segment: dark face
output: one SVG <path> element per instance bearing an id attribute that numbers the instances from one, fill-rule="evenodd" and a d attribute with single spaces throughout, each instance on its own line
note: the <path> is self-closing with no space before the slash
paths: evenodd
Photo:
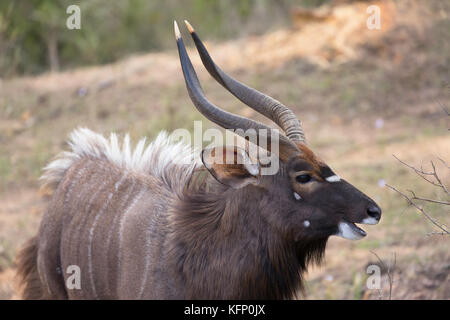
<path id="1" fill-rule="evenodd" d="M 304 145 L 298 145 L 303 153 L 293 156 L 283 164 L 285 173 L 276 177 L 281 188 L 275 191 L 283 193 L 275 196 L 281 200 L 277 205 L 280 207 L 279 214 L 279 222 L 289 225 L 291 233 L 296 240 L 323 238 L 334 235 L 353 240 L 361 239 L 367 234 L 354 224 L 377 224 L 381 217 L 381 210 L 375 202 L 356 188 L 335 174 L 326 164 L 321 161 Z"/>
<path id="2" fill-rule="evenodd" d="M 222 147 L 203 150 L 202 155 L 203 162 L 210 172 L 218 181 L 235 189 L 245 188 L 250 185 L 251 192 L 262 193 L 258 195 L 263 206 L 259 211 L 270 224 L 284 236 L 295 241 L 321 239 L 334 235 L 353 240 L 361 239 L 367 234 L 354 224 L 377 224 L 381 217 L 381 210 L 375 202 L 356 188 L 335 174 L 328 166 L 315 156 L 313 152 L 303 144 L 299 143 L 297 151 L 285 160 L 280 160 L 280 169 L 276 175 L 260 175 L 260 165 L 250 159 L 246 151 L 235 147 L 233 148 Z M 232 164 L 224 164 L 227 154 L 231 155 Z M 217 157 L 222 160 L 218 164 Z"/>
<path id="3" fill-rule="evenodd" d="M 263 203 L 267 202 L 267 206 L 259 209 L 269 222 L 287 236 L 291 234 L 296 238 L 325 238 L 331 235 L 338 235 L 348 239 L 358 239 L 365 236 L 365 232 L 354 224 L 356 223 L 377 224 L 381 216 L 381 209 L 369 198 L 357 189 L 337 176 L 326 164 L 321 161 L 303 144 L 304 134 L 300 122 L 291 110 L 272 98 L 242 84 L 223 72 L 214 62 L 191 25 L 187 23 L 188 29 L 200 54 L 203 63 L 210 74 L 223 86 L 240 100 L 258 112 L 277 123 L 287 136 L 281 136 L 279 152 L 281 171 L 273 176 L 261 176 L 259 164 L 252 162 L 246 151 L 238 148 L 230 147 L 207 149 L 202 152 L 202 161 L 215 179 L 235 189 L 245 188 L 249 185 L 259 186 L 259 190 L 253 190 Z M 208 101 L 205 97 L 183 43 L 176 21 L 174 25 L 183 73 L 189 94 L 195 106 L 209 119 L 226 129 L 244 129 L 234 132 L 244 137 L 243 130 L 254 128 L 272 129 L 260 123 L 225 112 Z M 227 154 L 242 161 L 230 164 L 215 161 L 216 156 L 222 157 Z M 270 142 L 267 150 L 272 151 Z"/>

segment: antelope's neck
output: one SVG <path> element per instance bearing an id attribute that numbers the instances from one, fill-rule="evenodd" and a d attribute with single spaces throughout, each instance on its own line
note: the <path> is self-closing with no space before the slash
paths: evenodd
<path id="1" fill-rule="evenodd" d="M 258 191 L 245 188 L 238 190 L 222 190 L 218 187 L 217 192 L 205 194 L 193 194 L 186 198 L 177 210 L 178 214 L 173 220 L 174 225 L 173 246 L 170 251 L 177 267 L 173 274 L 185 288 L 185 297 L 195 299 L 283 299 L 291 297 L 301 285 L 301 264 L 298 260 L 295 245 L 286 243 L 274 232 L 263 218 L 262 211 L 267 209 L 266 204 L 260 201 L 262 198 Z"/>

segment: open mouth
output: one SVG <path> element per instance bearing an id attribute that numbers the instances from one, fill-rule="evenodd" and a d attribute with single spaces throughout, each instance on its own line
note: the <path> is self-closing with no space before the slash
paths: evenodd
<path id="1" fill-rule="evenodd" d="M 339 223 L 338 228 L 338 232 L 334 235 L 341 237 L 345 239 L 353 240 L 357 240 L 361 239 L 367 235 L 367 233 L 362 229 L 355 224 L 355 223 L 344 220 L 343 220 Z M 377 219 L 373 217 L 368 217 L 357 223 L 360 224 L 373 225 L 378 224 L 380 220 L 379 218 Z"/>
<path id="2" fill-rule="evenodd" d="M 351 222 L 345 221 L 341 221 L 338 226 L 338 233 L 334 234 L 345 239 L 353 240 L 357 240 L 361 239 L 367 235 L 365 231 L 357 226 L 356 224 Z"/>

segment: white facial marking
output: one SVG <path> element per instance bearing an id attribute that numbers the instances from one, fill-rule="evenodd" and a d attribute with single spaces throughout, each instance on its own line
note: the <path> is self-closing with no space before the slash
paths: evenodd
<path id="1" fill-rule="evenodd" d="M 369 218 L 365 218 L 361 223 L 363 224 L 374 225 L 379 223 L 379 220 L 374 219 L 376 218 L 370 217 Z"/>
<path id="2" fill-rule="evenodd" d="M 305 220 L 303 223 L 305 227 L 309 227 L 310 225 L 310 221 L 309 220 Z"/>
<path id="3" fill-rule="evenodd" d="M 330 176 L 325 179 L 327 181 L 332 183 L 333 182 L 338 182 L 340 181 L 340 177 L 337 175 L 332 175 L 334 176 Z"/>
<path id="4" fill-rule="evenodd" d="M 301 200 L 302 199 L 300 195 L 298 193 L 294 192 L 294 196 L 296 200 Z"/>
<path id="5" fill-rule="evenodd" d="M 358 231 L 357 227 L 347 222 L 340 222 L 338 227 L 340 231 L 335 235 L 345 239 L 354 240 L 358 240 L 364 237 L 365 235 Z"/>

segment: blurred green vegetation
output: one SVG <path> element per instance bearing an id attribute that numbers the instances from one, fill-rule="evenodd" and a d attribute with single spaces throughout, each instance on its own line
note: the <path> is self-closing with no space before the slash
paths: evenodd
<path id="1" fill-rule="evenodd" d="M 19 74 L 38 73 L 49 70 L 65 69 L 83 65 L 109 63 L 132 53 L 164 49 L 174 44 L 172 25 L 174 19 L 188 19 L 203 30 L 204 37 L 222 39 L 247 34 L 257 34 L 281 26 L 289 24 L 289 10 L 291 6 L 298 5 L 309 7 L 317 6 L 330 0 L 161 0 L 157 1 L 139 0 L 123 0 L 119 1 L 101 0 L 78 1 L 70 0 L 1 0 L 0 5 L 0 76 L 5 77 Z M 69 5 L 79 5 L 81 12 L 81 30 L 69 30 L 66 26 L 66 20 L 71 15 L 65 12 Z"/>

